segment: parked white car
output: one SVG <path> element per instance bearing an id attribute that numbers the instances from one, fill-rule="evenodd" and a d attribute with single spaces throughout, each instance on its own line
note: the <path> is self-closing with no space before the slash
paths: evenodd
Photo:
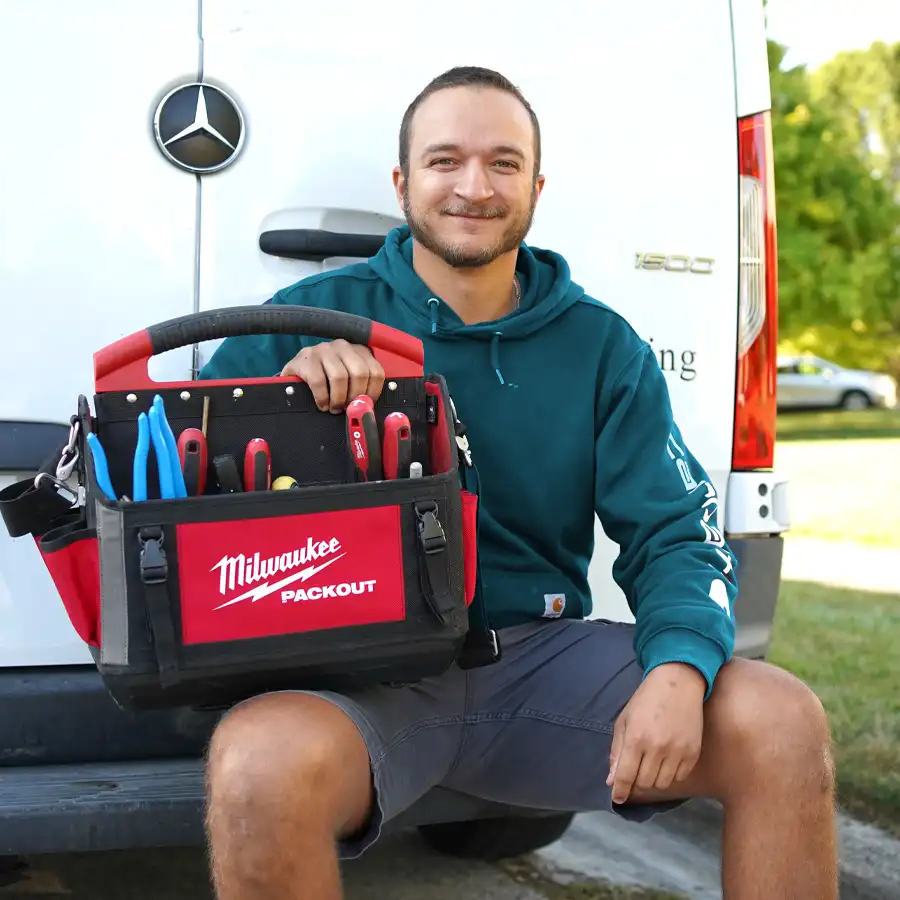
<path id="1" fill-rule="evenodd" d="M 848 410 L 859 410 L 874 407 L 894 408 L 897 403 L 897 384 L 891 376 L 870 371 L 847 369 L 832 362 L 815 356 L 804 355 L 779 357 L 777 364 L 777 400 L 779 408 L 842 408 Z"/>

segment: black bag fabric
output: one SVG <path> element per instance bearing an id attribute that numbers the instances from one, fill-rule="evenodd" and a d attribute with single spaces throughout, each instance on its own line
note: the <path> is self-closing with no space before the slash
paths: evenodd
<path id="1" fill-rule="evenodd" d="M 283 688 L 344 690 L 377 682 L 406 683 L 443 672 L 456 661 L 464 668 L 491 663 L 500 656 L 496 636 L 487 625 L 477 571 L 477 479 L 465 436 L 442 375 L 423 373 L 421 341 L 357 316 L 309 308 L 265 306 L 216 310 L 166 322 L 129 336 L 95 353 L 94 412 L 83 396 L 57 466 L 0 493 L 0 511 L 11 536 L 33 535 L 75 629 L 89 646 L 109 692 L 120 706 L 134 710 L 174 706 L 219 707 L 261 692 Z M 411 462 L 421 466 L 421 475 L 362 480 L 354 452 L 360 434 L 347 416 L 318 411 L 308 386 L 294 377 L 157 384 L 149 380 L 147 361 L 152 355 L 205 339 L 263 333 L 309 334 L 367 344 L 386 370 L 385 389 L 371 408 L 380 455 L 387 453 L 386 419 L 404 415 Z M 185 479 L 189 495 L 172 497 L 166 482 L 183 449 L 179 441 L 198 434 L 205 456 Z M 136 449 L 147 440 L 147 423 L 137 426 L 141 412 L 171 428 L 169 443 L 153 428 L 145 465 L 135 463 Z M 271 468 L 246 452 L 264 440 Z M 288 490 L 267 489 L 286 478 L 294 480 Z"/>

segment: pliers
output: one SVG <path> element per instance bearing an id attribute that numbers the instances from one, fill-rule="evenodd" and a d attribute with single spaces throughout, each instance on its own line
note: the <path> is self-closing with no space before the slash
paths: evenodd
<path id="1" fill-rule="evenodd" d="M 133 463 L 132 501 L 138 502 L 147 500 L 147 469 L 149 449 L 152 440 L 156 457 L 161 499 L 186 498 L 187 493 L 174 435 L 167 421 L 162 396 L 156 395 L 149 413 L 141 412 L 138 418 L 138 436 Z M 115 501 L 116 496 L 111 483 L 106 455 L 96 434 L 89 433 L 87 437 L 94 458 L 95 472 L 98 485 L 111 501 Z"/>
<path id="2" fill-rule="evenodd" d="M 174 434 L 167 421 L 163 400 L 160 395 L 155 395 L 149 414 L 141 413 L 138 419 L 138 437 L 133 466 L 133 500 L 138 501 L 147 500 L 146 472 L 150 442 L 152 442 L 156 457 L 161 499 L 186 498 L 187 492 Z"/>

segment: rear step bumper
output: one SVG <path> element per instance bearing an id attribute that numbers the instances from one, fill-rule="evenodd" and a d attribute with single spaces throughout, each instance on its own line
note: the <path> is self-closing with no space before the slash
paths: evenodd
<path id="1" fill-rule="evenodd" d="M 24 767 L 0 769 L 0 856 L 204 845 L 204 772 L 201 758 L 179 760 Z M 423 824 L 511 816 L 533 817 L 553 814 L 547 811 L 519 808 L 481 800 L 437 787 L 386 826 L 385 833 Z"/>
<path id="2" fill-rule="evenodd" d="M 106 763 L 0 768 L 0 855 L 66 852 L 169 846 L 187 846 L 203 844 L 203 763 L 199 758 L 114 764 Z"/>

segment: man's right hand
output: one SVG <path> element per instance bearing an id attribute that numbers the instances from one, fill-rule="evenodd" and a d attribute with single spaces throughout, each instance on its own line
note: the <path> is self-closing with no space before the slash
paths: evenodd
<path id="1" fill-rule="evenodd" d="M 367 346 L 352 344 L 341 338 L 304 349 L 283 367 L 281 376 L 296 375 L 309 385 L 319 409 L 337 414 L 343 412 L 350 400 L 361 394 L 367 394 L 374 401 L 378 399 L 383 388 L 385 374 L 381 365 L 375 358 Z"/>

